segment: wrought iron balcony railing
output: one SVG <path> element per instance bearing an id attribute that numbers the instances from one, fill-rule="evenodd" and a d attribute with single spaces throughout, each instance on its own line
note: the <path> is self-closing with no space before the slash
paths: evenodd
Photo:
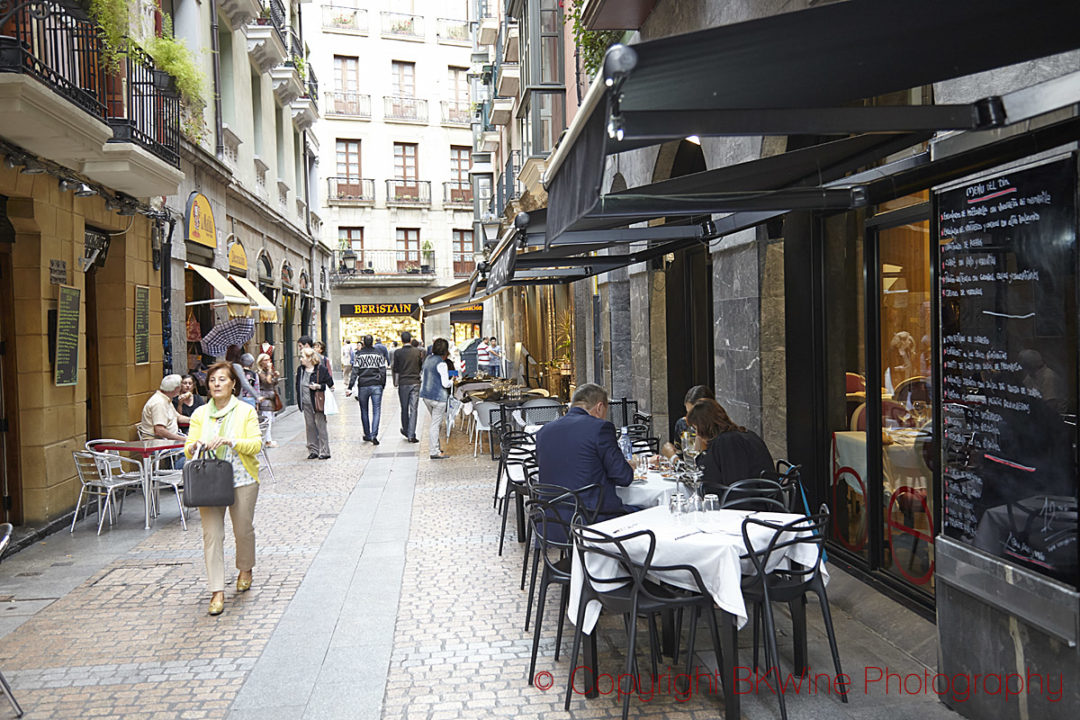
<path id="1" fill-rule="evenodd" d="M 97 29 L 93 22 L 75 15 L 64 5 L 54 0 L 41 0 L 32 7 L 28 5 L 13 11 L 0 30 L 0 72 L 16 72 L 33 77 L 92 116 L 104 120 L 106 116 L 104 97 L 105 75 L 101 59 L 102 45 Z M 0 14 L 8 15 L 9 2 L 0 3 Z"/>
<path id="2" fill-rule="evenodd" d="M 431 200 L 430 181 L 390 179 L 386 181 L 387 195 L 387 205 L 430 206 Z"/>
<path id="3" fill-rule="evenodd" d="M 125 82 L 115 85 L 123 90 L 107 93 L 108 121 L 114 132 L 114 141 L 135 142 L 174 167 L 179 167 L 180 154 L 180 100 L 171 75 L 155 68 L 150 56 L 129 41 L 122 67 Z"/>
<path id="4" fill-rule="evenodd" d="M 520 150 L 515 149 L 510 151 L 500 179 L 504 186 L 503 199 L 505 204 L 520 197 L 519 182 L 517 176 L 521 169 L 521 154 Z"/>
<path id="5" fill-rule="evenodd" d="M 361 281 L 368 276 L 401 276 L 410 275 L 431 276 L 435 275 L 434 252 L 429 250 L 410 249 L 406 250 L 362 250 L 335 250 L 333 261 L 334 271 L 331 276 L 331 284 L 338 285 L 350 281 Z"/>
<path id="6" fill-rule="evenodd" d="M 322 25 L 323 29 L 344 30 L 366 35 L 369 31 L 368 10 L 359 8 L 334 5 L 322 5 Z"/>
<path id="7" fill-rule="evenodd" d="M 375 183 L 374 179 L 339 176 L 327 178 L 328 182 L 328 190 L 327 201 L 331 204 L 354 205 L 373 204 L 375 200 Z"/>
<path id="8" fill-rule="evenodd" d="M 471 123 L 472 119 L 470 103 L 462 101 L 441 101 L 442 115 L 442 123 L 447 124 L 467 126 Z"/>
<path id="9" fill-rule="evenodd" d="M 291 27 L 286 27 L 285 33 L 289 58 L 286 62 L 294 67 L 299 68 L 304 64 L 305 55 L 303 42 L 298 31 Z"/>
<path id="10" fill-rule="evenodd" d="M 384 11 L 380 13 L 382 24 L 382 35 L 388 37 L 418 38 L 423 40 L 424 36 L 423 16 L 401 13 Z"/>
<path id="11" fill-rule="evenodd" d="M 471 208 L 473 200 L 473 192 L 471 184 L 467 181 L 448 181 L 443 183 L 444 192 L 443 199 L 443 204 Z"/>
<path id="12" fill-rule="evenodd" d="M 428 118 L 427 100 L 413 97 L 399 96 L 384 96 L 384 116 L 386 120 L 426 123 Z"/>
<path id="13" fill-rule="evenodd" d="M 471 43 L 469 24 L 467 20 L 462 20 L 442 18 L 438 18 L 437 22 L 438 28 L 438 39 L 440 43 L 469 44 Z"/>
<path id="14" fill-rule="evenodd" d="M 453 268 L 455 277 L 470 277 L 475 268 L 475 261 L 472 253 L 461 253 L 455 252 L 453 255 Z"/>
<path id="15" fill-rule="evenodd" d="M 318 106 L 319 90 L 318 80 L 311 64 L 309 62 L 305 67 L 307 76 L 305 86 L 306 84 L 306 96 L 309 98 Z"/>
<path id="16" fill-rule="evenodd" d="M 371 119 L 371 102 L 370 95 L 360 93 L 335 90 L 326 92 L 326 113 L 336 115 L 367 119 Z"/>

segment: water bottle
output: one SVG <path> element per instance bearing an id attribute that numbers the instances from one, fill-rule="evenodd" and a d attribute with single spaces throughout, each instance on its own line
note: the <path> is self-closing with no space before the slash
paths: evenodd
<path id="1" fill-rule="evenodd" d="M 618 440 L 619 447 L 624 457 L 628 462 L 631 460 L 633 453 L 633 448 L 632 441 L 629 434 L 628 428 L 625 425 L 621 430 L 620 436 Z"/>

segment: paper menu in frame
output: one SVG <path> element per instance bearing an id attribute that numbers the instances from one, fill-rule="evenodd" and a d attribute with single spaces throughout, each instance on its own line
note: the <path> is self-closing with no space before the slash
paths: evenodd
<path id="1" fill-rule="evenodd" d="M 150 363 L 149 343 L 150 335 L 150 287 L 137 284 L 134 288 L 135 292 L 134 313 L 134 342 L 135 364 L 141 365 Z"/>
<path id="2" fill-rule="evenodd" d="M 60 284 L 57 308 L 54 357 L 54 382 L 56 386 L 71 386 L 77 384 L 79 341 L 79 327 L 81 307 L 81 289 Z"/>

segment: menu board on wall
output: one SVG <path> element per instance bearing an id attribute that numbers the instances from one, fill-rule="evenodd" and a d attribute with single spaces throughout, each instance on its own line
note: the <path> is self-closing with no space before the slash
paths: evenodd
<path id="1" fill-rule="evenodd" d="M 150 360 L 149 346 L 150 334 L 150 290 L 149 286 L 135 285 L 134 319 L 134 337 L 135 365 L 149 364 Z"/>
<path id="2" fill-rule="evenodd" d="M 1077 281 L 1076 158 L 1072 157 L 1011 171 L 938 193 L 936 203 L 940 249 L 943 454 L 942 471 L 944 498 L 942 525 L 946 535 L 1014 563 L 1075 585 L 1080 582 L 1077 528 Z"/>
<path id="3" fill-rule="evenodd" d="M 77 384 L 80 305 L 81 290 L 72 286 L 60 285 L 59 290 L 54 352 L 54 383 L 58 386 L 68 386 Z"/>

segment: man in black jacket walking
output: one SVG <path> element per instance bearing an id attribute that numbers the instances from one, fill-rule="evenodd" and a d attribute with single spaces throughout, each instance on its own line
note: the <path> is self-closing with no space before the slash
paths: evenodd
<path id="1" fill-rule="evenodd" d="M 354 383 L 357 387 L 357 397 L 360 407 L 364 434 L 363 441 L 370 441 L 375 445 L 379 445 L 378 434 L 380 425 L 382 396 L 386 381 L 387 361 L 383 354 L 375 349 L 372 335 L 365 335 L 362 340 L 362 347 L 354 353 L 352 364 L 352 373 L 346 393 L 347 398 L 351 393 Z M 371 414 L 369 423 L 369 399 L 371 404 Z"/>
<path id="2" fill-rule="evenodd" d="M 410 333 L 406 331 L 401 334 L 403 346 L 395 352 L 392 368 L 394 383 L 398 390 L 401 407 L 401 433 L 412 443 L 418 442 L 416 435 L 417 414 L 419 397 L 420 377 L 423 351 L 410 344 L 414 342 Z"/>

